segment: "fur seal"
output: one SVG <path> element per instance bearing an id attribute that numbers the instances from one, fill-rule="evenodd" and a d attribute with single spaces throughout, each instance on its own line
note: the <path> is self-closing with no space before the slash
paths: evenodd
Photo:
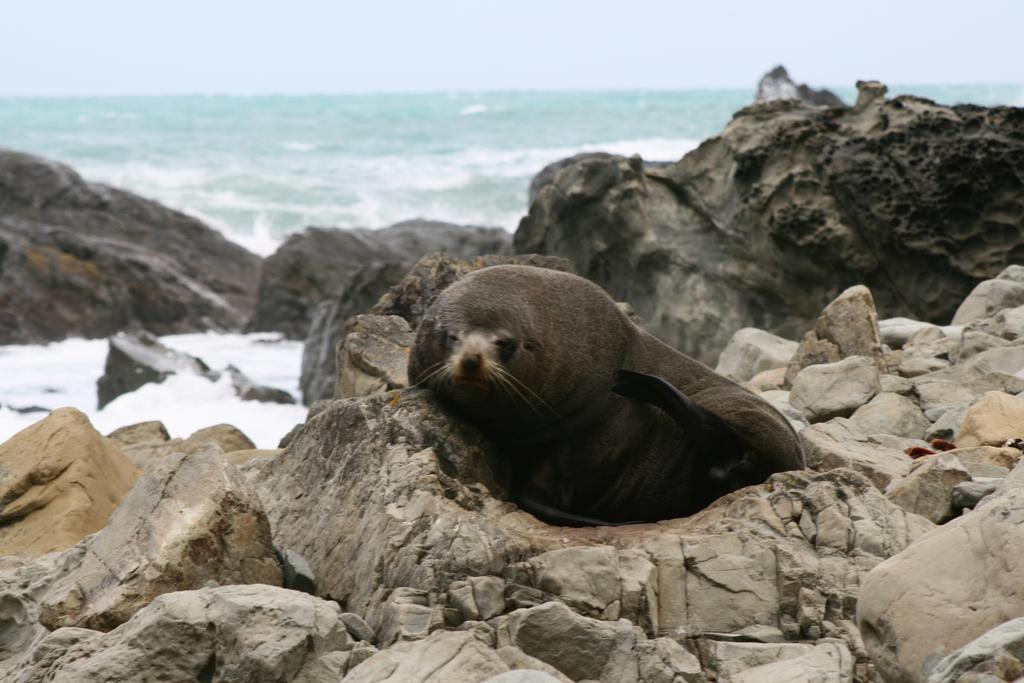
<path id="1" fill-rule="evenodd" d="M 418 329 L 408 366 L 410 383 L 431 388 L 443 403 L 474 422 L 497 443 L 512 465 L 512 500 L 546 522 L 571 526 L 644 522 L 690 515 L 732 490 L 764 481 L 771 473 L 805 467 L 800 441 L 788 421 L 764 400 L 632 324 L 600 286 L 573 274 L 528 266 L 500 265 L 472 272 L 445 289 L 426 313 Z"/>

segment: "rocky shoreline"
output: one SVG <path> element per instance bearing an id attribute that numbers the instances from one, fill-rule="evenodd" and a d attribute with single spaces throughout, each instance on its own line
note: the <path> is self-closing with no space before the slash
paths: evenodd
<path id="1" fill-rule="evenodd" d="M 1018 555 L 1024 542 L 1024 118 L 1021 108 L 944 107 L 918 98 L 885 99 L 883 85 L 863 83 L 855 106 L 765 102 L 740 110 L 725 131 L 673 165 L 585 154 L 548 167 L 531 186 L 532 205 L 514 238 L 481 228 L 422 222 L 352 233 L 310 228 L 262 262 L 186 216 L 121 191 L 85 183 L 69 168 L 14 152 L 0 154 L 0 340 L 39 341 L 70 335 L 112 336 L 105 397 L 178 372 L 207 374 L 203 361 L 160 349 L 142 331 L 267 328 L 307 340 L 302 375 L 309 415 L 272 450 L 260 450 L 228 424 L 172 440 L 159 422 L 128 425 L 104 437 L 77 410 L 60 408 L 0 446 L 0 681 L 362 681 L 778 683 L 794 681 L 959 683 L 1016 680 L 1024 675 L 1024 611 Z M 478 429 L 441 409 L 428 391 L 409 387 L 405 365 L 414 330 L 433 297 L 462 274 L 502 262 L 573 270 L 603 285 L 641 324 L 764 397 L 799 430 L 809 467 L 729 494 L 692 517 L 616 527 L 548 527 L 508 501 L 508 466 Z M 237 392 L 275 401 L 270 393 L 233 374 Z M 50 298 L 67 302 L 67 310 L 33 310 Z"/>

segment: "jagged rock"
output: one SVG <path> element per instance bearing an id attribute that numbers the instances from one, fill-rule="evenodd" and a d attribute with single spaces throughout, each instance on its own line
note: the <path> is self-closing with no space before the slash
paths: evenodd
<path id="1" fill-rule="evenodd" d="M 97 382 L 99 409 L 103 407 L 118 396 L 135 390 L 147 383 L 158 383 L 179 372 L 188 372 L 214 379 L 218 377 L 203 361 L 190 355 L 167 348 L 153 335 L 144 332 L 136 334 L 119 333 L 108 340 L 109 349 L 105 364 L 104 373 Z"/>
<path id="2" fill-rule="evenodd" d="M 598 625 L 639 643 L 636 628 L 647 639 L 674 634 L 736 633 L 761 626 L 780 629 L 787 639 L 842 638 L 864 663 L 852 622 L 859 575 L 931 528 L 931 524 L 892 505 L 868 480 L 848 470 L 779 473 L 763 485 L 736 491 L 692 517 L 651 524 L 571 529 L 548 526 L 506 501 L 507 468 L 492 445 L 469 425 L 442 412 L 427 391 L 406 390 L 329 403 L 297 433 L 284 456 L 270 461 L 254 477 L 269 513 L 277 547 L 294 549 L 309 561 L 321 593 L 343 601 L 344 608 L 365 616 L 381 647 L 427 637 L 441 629 L 472 628 L 474 618 L 510 619 L 517 609 L 562 609 L 555 601 L 578 614 L 569 620 L 599 618 Z M 515 621 L 516 645 L 541 660 L 543 635 L 536 635 L 537 650 L 525 648 L 525 622 Z M 312 500 L 321 512 L 311 517 Z"/>
<path id="3" fill-rule="evenodd" d="M 950 654 L 997 625 L 1024 613 L 1024 595 L 1019 589 L 1024 577 L 1024 564 L 1018 561 L 1024 551 L 1024 488 L 1012 486 L 991 496 L 978 508 L 952 521 L 913 543 L 902 552 L 875 567 L 864 580 L 857 609 L 860 628 L 864 643 L 883 678 L 888 681 L 914 681 L 924 679 L 926 661 Z"/>
<path id="4" fill-rule="evenodd" d="M 249 327 L 253 331 L 279 331 L 294 339 L 305 339 L 308 333 L 314 306 L 325 299 L 343 297 L 339 290 L 360 269 L 372 263 L 398 263 L 408 267 L 426 253 L 444 251 L 461 258 L 468 258 L 481 254 L 496 254 L 509 252 L 509 236 L 503 229 L 463 226 L 424 220 L 410 220 L 380 230 L 312 228 L 291 236 L 264 263 L 260 278 L 256 307 Z"/>
<path id="5" fill-rule="evenodd" d="M 980 445 L 1001 446 L 1008 440 L 1024 436 L 1024 399 L 1015 397 L 999 391 L 991 391 L 984 394 L 983 398 L 968 409 L 955 440 L 958 446 L 964 447 Z"/>
<path id="6" fill-rule="evenodd" d="M 894 393 L 881 392 L 864 405 L 860 407 L 850 416 L 850 420 L 863 432 L 867 434 L 881 433 L 915 439 L 922 439 L 931 424 L 917 405 L 910 398 Z"/>
<path id="7" fill-rule="evenodd" d="M 151 464 L 102 530 L 61 555 L 59 570 L 40 601 L 40 622 L 51 630 L 65 626 L 81 626 L 105 631 L 117 627 L 160 594 L 197 588 L 211 580 L 221 583 L 258 583 L 281 585 L 282 575 L 270 538 L 270 529 L 259 500 L 242 474 L 215 454 L 198 453 L 190 455 L 173 454 Z"/>
<path id="8" fill-rule="evenodd" d="M 740 382 L 749 380 L 764 371 L 787 367 L 797 348 L 797 343 L 780 337 L 756 328 L 743 328 L 734 333 L 728 344 L 719 357 L 715 371 Z"/>
<path id="9" fill-rule="evenodd" d="M 332 390 L 332 395 L 342 398 L 354 397 L 408 386 L 407 366 L 409 355 L 416 333 L 403 318 L 395 316 L 360 315 L 351 318 L 346 326 L 346 335 L 337 350 L 337 372 L 336 385 Z"/>
<path id="10" fill-rule="evenodd" d="M 227 461 L 240 468 L 253 461 L 262 458 L 271 458 L 279 456 L 283 452 L 283 448 L 262 449 L 252 448 L 250 449 L 241 449 L 224 453 L 223 458 Z"/>
<path id="11" fill-rule="evenodd" d="M 972 287 L 1014 262 L 1024 262 L 1024 206 L 1013 200 L 1024 181 L 1024 124 L 1015 108 L 948 107 L 908 95 L 886 100 L 881 84 L 863 83 L 857 108 L 818 109 L 790 101 L 755 104 L 736 113 L 724 131 L 675 163 L 655 169 L 635 159 L 585 157 L 562 167 L 538 193 L 515 236 L 515 251 L 561 255 L 572 260 L 577 273 L 600 284 L 614 299 L 627 301 L 667 344 L 712 365 L 733 331 L 751 325 L 788 338 L 799 338 L 828 302 L 853 282 L 869 286 L 880 311 L 945 324 Z"/>
<path id="12" fill-rule="evenodd" d="M 315 577 L 307 561 L 300 555 L 290 550 L 286 550 L 276 554 L 281 566 L 283 587 L 294 590 L 314 595 L 316 594 L 316 582 Z M 347 630 L 352 631 L 348 627 L 349 621 L 345 621 Z"/>
<path id="13" fill-rule="evenodd" d="M 295 400 L 291 393 L 282 389 L 258 384 L 233 365 L 228 365 L 225 372 L 229 377 L 235 392 L 241 400 L 267 402 L 282 404 L 294 404 Z"/>
<path id="14" fill-rule="evenodd" d="M 0 344 L 39 343 L 74 336 L 101 338 L 129 328 L 143 328 L 162 335 L 201 330 L 240 328 L 248 318 L 254 302 L 260 259 L 196 219 L 130 193 L 103 185 L 86 182 L 68 166 L 30 155 L 0 148 Z"/>
<path id="15" fill-rule="evenodd" d="M 234 585 L 160 595 L 118 629 L 105 633 L 76 628 L 61 628 L 47 635 L 22 657 L 19 665 L 3 681 L 9 683 L 147 681 L 193 681 L 265 683 L 341 680 L 316 677 L 312 674 L 329 669 L 323 660 L 335 653 L 344 654 L 353 647 L 340 616 L 338 604 L 290 590 L 264 585 Z"/>
<path id="16" fill-rule="evenodd" d="M 891 483 L 886 490 L 886 497 L 907 511 L 922 516 L 936 524 L 940 524 L 952 518 L 957 512 L 953 502 L 953 490 L 957 485 L 971 480 L 971 475 L 957 458 L 954 451 L 924 457 L 914 463 L 914 467 L 908 475 Z"/>
<path id="17" fill-rule="evenodd" d="M 1020 680 L 1024 675 L 1024 618 L 1018 618 L 1006 622 L 990 630 L 983 635 L 942 659 L 931 669 L 926 683 L 978 683 Z"/>
<path id="18" fill-rule="evenodd" d="M 814 365 L 803 369 L 794 378 L 790 396 L 790 404 L 802 413 L 807 422 L 818 422 L 828 420 L 834 417 L 848 417 L 881 391 L 878 368 L 869 357 L 851 356 L 840 361 L 826 364 Z"/>
<path id="19" fill-rule="evenodd" d="M 819 423 L 801 431 L 800 436 L 804 446 L 805 456 L 808 467 L 818 471 L 826 471 L 842 467 L 854 469 L 867 477 L 881 490 L 885 490 L 891 481 L 905 476 L 911 470 L 912 459 L 900 450 L 884 444 L 875 436 L 865 435 L 851 420 L 835 419 L 825 423 Z"/>
<path id="20" fill-rule="evenodd" d="M 818 317 L 813 329 L 805 334 L 788 365 L 786 376 L 787 383 L 792 383 L 799 372 L 810 365 L 825 363 L 833 363 L 852 356 L 862 356 L 872 360 L 880 373 L 885 373 L 887 369 L 882 350 L 878 317 L 870 290 L 861 285 L 847 289 L 825 307 Z"/>
<path id="21" fill-rule="evenodd" d="M 15 554 L 34 557 L 73 546 L 86 536 L 100 530 L 139 476 L 138 469 L 115 444 L 95 431 L 86 415 L 73 408 L 60 408 L 0 445 L 0 555 Z"/>
<path id="22" fill-rule="evenodd" d="M 783 66 L 779 65 L 768 72 L 762 77 L 758 85 L 756 98 L 756 102 L 768 102 L 778 100 L 794 99 L 811 106 L 834 107 L 843 107 L 847 106 L 838 96 L 826 89 L 819 90 L 811 88 L 805 84 L 798 85 L 792 81 L 787 71 Z"/>
<path id="23" fill-rule="evenodd" d="M 340 343 L 349 332 L 346 324 L 352 317 L 370 310 L 387 290 L 401 281 L 409 269 L 409 263 L 370 263 L 356 271 L 340 286 L 334 296 L 317 304 L 313 310 L 312 319 L 303 349 L 300 382 L 303 394 L 303 402 L 308 405 L 317 400 L 334 398 L 338 372 L 337 357 Z"/>
<path id="24" fill-rule="evenodd" d="M 967 297 L 963 299 L 952 320 L 952 324 L 964 324 L 992 316 L 1003 309 L 1024 305 L 1024 265 L 1009 265 L 993 279 L 985 280 L 977 284 Z"/>

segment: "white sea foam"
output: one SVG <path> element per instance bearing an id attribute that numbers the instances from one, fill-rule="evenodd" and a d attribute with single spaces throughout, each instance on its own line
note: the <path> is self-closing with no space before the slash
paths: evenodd
<path id="1" fill-rule="evenodd" d="M 316 144 L 312 143 L 297 141 L 284 141 L 280 143 L 280 147 L 286 150 L 304 152 L 316 150 L 318 147 Z"/>
<path id="2" fill-rule="evenodd" d="M 173 436 L 186 436 L 200 428 L 223 422 L 240 428 L 260 448 L 273 447 L 294 424 L 303 420 L 306 410 L 302 406 L 240 401 L 226 378 L 214 383 L 195 375 L 175 375 L 159 384 L 148 384 L 135 391 L 117 398 L 101 410 L 97 409 L 96 381 L 102 374 L 107 351 L 107 341 L 73 339 L 48 345 L 0 346 L 0 404 L 0 442 L 45 416 L 46 412 L 21 414 L 5 406 L 53 408 L 71 406 L 85 412 L 100 432 L 107 433 L 121 426 L 151 419 L 161 420 Z M 169 347 L 197 355 L 217 370 L 233 364 L 258 383 L 284 389 L 297 396 L 302 342 L 285 341 L 273 334 L 211 334 L 170 335 L 161 339 Z"/>
<path id="3" fill-rule="evenodd" d="M 468 105 L 460 109 L 459 114 L 462 116 L 468 116 L 480 114 L 488 112 L 491 109 L 486 105 L 479 103 Z"/>

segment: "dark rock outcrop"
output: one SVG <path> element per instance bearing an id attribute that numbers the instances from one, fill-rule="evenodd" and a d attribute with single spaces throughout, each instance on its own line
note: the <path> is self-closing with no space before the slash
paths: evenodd
<path id="1" fill-rule="evenodd" d="M 86 182 L 70 167 L 27 154 L 0 148 L 0 344 L 46 342 L 71 336 L 102 337 L 130 328 L 143 328 L 161 334 L 213 329 L 239 329 L 248 321 L 254 302 L 260 259 L 197 220 L 136 195 L 104 185 Z"/>
<path id="2" fill-rule="evenodd" d="M 847 105 L 837 96 L 827 89 L 814 89 L 805 84 L 795 84 L 784 67 L 779 65 L 764 75 L 759 82 L 756 97 L 756 102 L 767 102 L 776 100 L 795 99 L 812 106 L 833 107 L 842 107 Z"/>
<path id="3" fill-rule="evenodd" d="M 249 326 L 252 331 L 279 331 L 294 339 L 306 339 L 313 317 L 314 308 L 321 300 L 347 298 L 348 285 L 353 278 L 365 286 L 374 281 L 380 286 L 373 300 L 402 277 L 391 272 L 391 279 L 356 277 L 356 273 L 367 266 L 390 263 L 403 265 L 406 269 L 427 252 L 444 251 L 463 258 L 486 253 L 504 253 L 509 251 L 510 236 L 503 229 L 462 226 L 427 220 L 409 220 L 380 230 L 311 228 L 289 237 L 277 251 L 264 262 L 255 312 Z"/>
<path id="4" fill-rule="evenodd" d="M 912 96 L 884 99 L 882 85 L 862 82 L 860 103 L 853 108 L 815 108 L 791 100 L 757 104 L 739 111 L 722 134 L 707 141 L 677 163 L 661 168 L 646 167 L 638 158 L 586 157 L 561 169 L 539 193 L 515 235 L 515 251 L 561 255 L 572 260 L 577 272 L 601 284 L 615 299 L 628 301 L 663 340 L 710 364 L 737 328 L 753 326 L 796 339 L 826 304 L 847 287 L 860 283 L 869 286 L 884 314 L 946 323 L 970 289 L 983 279 L 1024 258 L 1024 109 L 1007 107 L 943 106 Z"/>

